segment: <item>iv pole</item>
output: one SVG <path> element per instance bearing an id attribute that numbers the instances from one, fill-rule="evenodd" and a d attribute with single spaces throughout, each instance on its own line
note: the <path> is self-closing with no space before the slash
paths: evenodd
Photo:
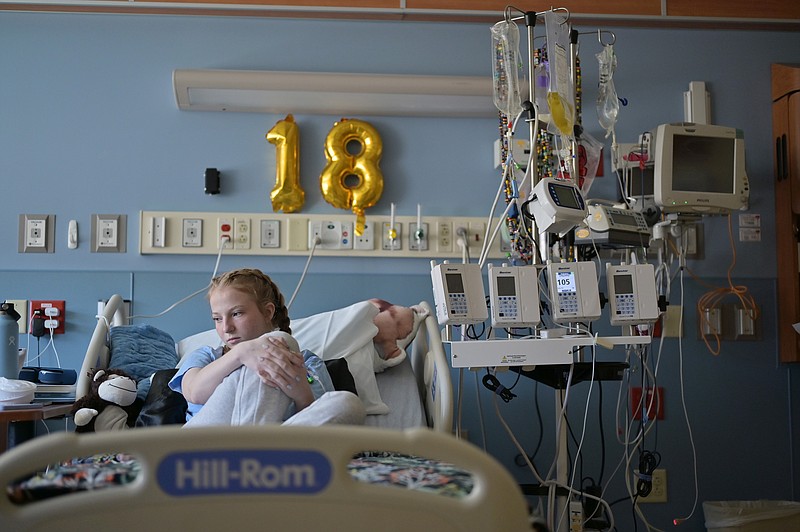
<path id="1" fill-rule="evenodd" d="M 533 61 L 534 53 L 534 28 L 537 17 L 548 12 L 524 12 L 522 17 L 511 18 L 506 7 L 506 19 L 510 21 L 524 19 L 526 25 L 528 42 L 528 86 L 529 102 L 523 102 L 523 107 L 528 113 L 529 136 L 531 149 L 535 150 L 536 142 L 538 137 L 539 111 L 536 101 Z M 561 418 L 564 414 L 564 394 L 558 388 L 555 392 L 555 414 L 557 422 L 556 445 L 557 453 L 555 490 L 568 485 L 568 476 L 569 468 L 567 448 L 568 444 L 567 425 Z M 548 521 L 552 521 L 550 528 L 556 532 L 567 532 L 569 525 L 569 518 L 567 508 L 570 498 L 570 492 L 565 495 L 555 497 L 555 506 L 548 516 Z M 534 233 L 539 237 L 538 253 L 533 255 L 535 264 L 541 264 L 547 261 L 549 253 L 549 241 L 547 232 L 540 233 L 533 221 Z M 570 33 L 570 75 L 573 80 L 572 87 L 574 92 L 575 82 L 577 34 Z M 531 190 L 539 183 L 538 165 L 533 157 L 529 170 L 531 174 Z M 575 157 L 572 156 L 567 167 L 572 179 L 575 175 Z M 576 154 L 577 142 L 572 134 L 571 151 Z M 564 8 L 555 9 L 567 11 L 567 21 L 569 18 L 569 11 Z M 570 97 L 575 102 L 575 92 Z"/>

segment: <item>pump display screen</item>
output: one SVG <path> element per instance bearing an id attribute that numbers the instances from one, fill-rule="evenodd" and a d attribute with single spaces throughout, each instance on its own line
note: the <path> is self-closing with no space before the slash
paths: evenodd
<path id="1" fill-rule="evenodd" d="M 614 275 L 614 289 L 616 294 L 633 294 L 633 281 L 631 275 Z"/>
<path id="2" fill-rule="evenodd" d="M 454 293 L 461 294 L 465 293 L 463 282 L 462 275 L 457 273 L 458 274 L 445 274 L 445 278 L 447 286 L 447 291 L 452 294 Z"/>
<path id="3" fill-rule="evenodd" d="M 567 293 L 573 293 L 577 291 L 576 285 L 575 276 L 574 272 L 570 271 L 566 271 L 562 272 L 556 272 L 556 285 L 558 294 Z"/>
<path id="4" fill-rule="evenodd" d="M 633 215 L 616 212 L 612 214 L 614 215 L 609 214 L 609 217 L 614 225 L 638 227 L 637 218 Z"/>
<path id="5" fill-rule="evenodd" d="M 514 277 L 508 276 L 498 276 L 496 280 L 497 292 L 498 296 L 515 296 L 516 294 L 515 280 Z"/>
<path id="6" fill-rule="evenodd" d="M 564 207 L 578 209 L 584 208 L 580 205 L 576 196 L 574 188 L 568 186 L 553 184 L 551 183 L 549 187 L 551 194 L 558 205 Z"/>

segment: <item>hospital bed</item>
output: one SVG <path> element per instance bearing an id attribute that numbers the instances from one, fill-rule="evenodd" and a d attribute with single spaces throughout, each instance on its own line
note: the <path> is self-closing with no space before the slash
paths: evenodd
<path id="1" fill-rule="evenodd" d="M 83 434 L 61 433 L 35 439 L 0 455 L 0 482 L 8 495 L 0 498 L 0 530 L 62 530 L 107 523 L 120 531 L 149 528 L 215 530 L 241 523 L 277 530 L 469 530 L 530 530 L 527 506 L 518 486 L 507 471 L 485 452 L 452 436 L 452 389 L 449 370 L 434 312 L 424 301 L 418 307 L 424 311 L 404 362 L 374 375 L 380 401 L 388 407 L 389 413 L 367 416 L 369 426 L 277 427 L 216 427 L 184 429 L 177 425 Z M 65 495 L 30 501 L 18 499 L 17 482 L 54 464 L 71 464 L 75 457 L 93 457 L 109 452 L 128 461 L 127 481 L 100 489 L 78 490 Z M 106 341 L 114 313 L 122 301 L 116 294 L 109 300 L 90 341 L 81 376 L 93 367 L 115 365 Z M 303 347 L 303 329 L 316 329 L 320 322 L 292 320 L 293 331 Z M 330 333 L 340 315 L 335 311 L 322 317 Z M 88 387 L 84 378 L 78 384 L 78 397 Z M 112 477 L 108 474 L 93 472 L 101 479 Z M 417 414 L 408 404 L 420 404 Z"/>

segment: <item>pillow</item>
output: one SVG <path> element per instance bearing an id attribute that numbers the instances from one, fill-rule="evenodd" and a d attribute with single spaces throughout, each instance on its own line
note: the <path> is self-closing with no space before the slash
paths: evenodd
<path id="1" fill-rule="evenodd" d="M 222 345 L 222 341 L 215 329 L 211 329 L 193 335 L 183 339 L 177 343 L 175 347 L 180 361 L 188 354 L 197 349 L 204 346 L 208 346 L 215 348 Z"/>
<path id="2" fill-rule="evenodd" d="M 378 312 L 377 308 L 367 300 L 344 308 L 314 315 L 309 317 L 291 320 L 292 333 L 302 348 L 312 351 L 325 361 L 337 359 L 345 359 L 354 380 L 357 393 L 365 407 L 367 414 L 385 414 L 389 412 L 389 408 L 381 399 L 375 377 L 373 360 L 377 355 L 372 341 L 378 330 L 373 321 Z"/>
<path id="3" fill-rule="evenodd" d="M 150 325 L 143 324 L 119 326 L 112 327 L 109 332 L 110 359 L 107 367 L 123 370 L 138 382 L 137 398 L 144 400 L 147 396 L 150 386 L 150 378 L 157 370 L 174 368 L 178 361 L 173 338 L 167 333 Z"/>

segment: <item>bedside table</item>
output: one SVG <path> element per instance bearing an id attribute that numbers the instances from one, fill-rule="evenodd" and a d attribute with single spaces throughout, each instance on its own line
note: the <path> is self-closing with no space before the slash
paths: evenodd
<path id="1" fill-rule="evenodd" d="M 58 418 L 70 415 L 73 403 L 54 403 L 37 405 L 33 402 L 31 407 L 17 408 L 4 408 L 0 407 L 0 453 L 5 452 L 8 447 L 8 433 L 11 423 L 17 422 L 34 421 Z"/>

